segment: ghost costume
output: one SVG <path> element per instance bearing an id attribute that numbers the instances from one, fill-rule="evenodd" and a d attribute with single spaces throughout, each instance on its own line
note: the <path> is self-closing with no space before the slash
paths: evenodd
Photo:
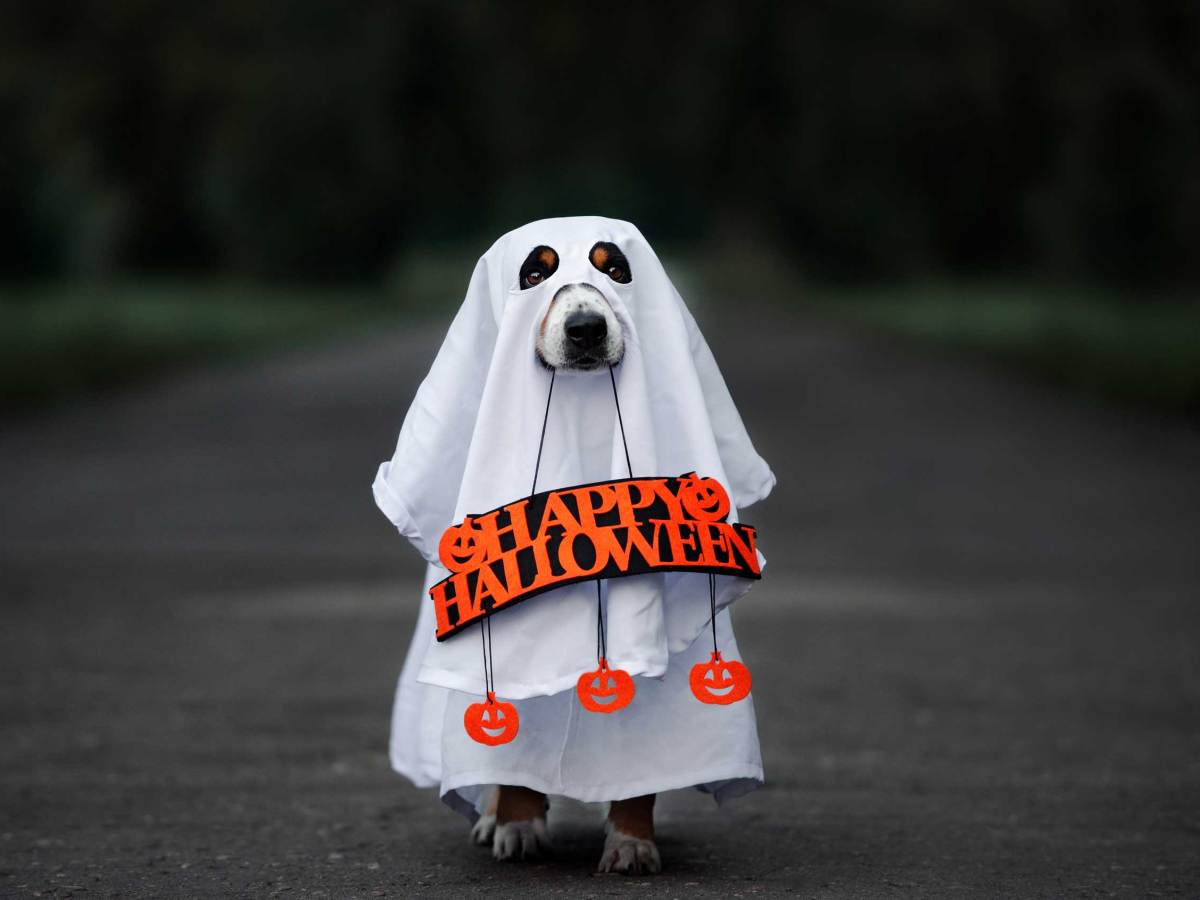
<path id="1" fill-rule="evenodd" d="M 586 801 L 613 800 L 690 786 L 709 791 L 720 801 L 755 788 L 763 777 L 752 698 L 725 706 L 698 703 L 687 685 L 691 665 L 708 661 L 712 648 L 707 574 L 660 572 L 609 579 L 603 583 L 609 663 L 634 675 L 637 693 L 629 706 L 609 716 L 583 711 L 573 689 L 581 672 L 596 668 L 596 583 L 565 585 L 490 616 L 495 696 L 516 704 L 520 717 L 519 735 L 505 746 L 478 745 L 463 730 L 463 712 L 486 692 L 478 627 L 437 642 L 429 588 L 448 574 L 437 557 L 442 531 L 456 522 L 530 494 L 542 490 L 627 477 L 673 476 L 692 471 L 719 481 L 730 495 L 729 521 L 739 521 L 739 511 L 768 495 L 776 481 L 768 465 L 756 453 L 704 338 L 652 249 L 633 224 L 597 217 L 573 217 L 532 222 L 501 237 L 480 259 L 447 336 L 403 423 L 394 456 L 380 466 L 372 489 L 379 508 L 428 561 L 417 627 L 398 683 L 389 752 L 393 767 L 419 786 L 439 785 L 444 801 L 474 819 L 488 784 L 511 784 Z M 619 365 L 596 372 L 557 371 L 547 406 L 552 374 L 535 356 L 538 331 L 557 290 L 579 282 L 599 289 L 622 328 L 626 350 Z M 717 639 L 725 658 L 739 658 L 727 607 L 752 586 L 746 578 L 716 576 Z M 532 288 L 520 290 L 519 269 L 531 248 L 551 246 L 560 257 L 557 271 Z M 628 259 L 632 280 L 621 285 L 591 265 L 588 254 L 598 240 L 616 244 Z"/>

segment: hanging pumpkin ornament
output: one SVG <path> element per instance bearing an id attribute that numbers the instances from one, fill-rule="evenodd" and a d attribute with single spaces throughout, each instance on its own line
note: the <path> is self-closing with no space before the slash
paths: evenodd
<path id="1" fill-rule="evenodd" d="M 719 651 L 714 650 L 709 663 L 699 663 L 693 666 L 690 673 L 689 682 L 693 694 L 703 703 L 726 705 L 742 700 L 749 694 L 751 687 L 751 676 L 748 668 L 738 660 L 724 660 Z"/>
<path id="2" fill-rule="evenodd" d="M 490 618 L 480 623 L 483 658 L 483 668 L 486 700 L 468 706 L 464 714 L 464 727 L 470 737 L 477 742 L 489 746 L 495 746 L 511 742 L 519 731 L 519 715 L 514 704 L 496 700 L 494 688 L 494 672 L 492 668 L 491 637 Z"/>
<path id="3" fill-rule="evenodd" d="M 464 715 L 464 725 L 469 736 L 479 743 L 492 746 L 508 743 L 515 738 L 519 729 L 519 715 L 513 703 L 495 700 L 494 692 L 488 690 L 486 701 L 475 703 L 468 706 Z"/>
<path id="4" fill-rule="evenodd" d="M 596 581 L 597 591 L 597 643 L 598 669 L 582 673 L 577 682 L 577 692 L 581 705 L 588 711 L 598 713 L 611 713 L 622 709 L 632 701 L 635 691 L 633 679 L 625 670 L 608 668 L 606 635 L 600 579 Z"/>
<path id="5" fill-rule="evenodd" d="M 635 689 L 633 679 L 626 671 L 619 669 L 609 669 L 605 657 L 600 657 L 598 669 L 580 674 L 577 685 L 577 693 L 582 706 L 590 712 L 607 714 L 621 709 L 628 705 L 634 697 Z"/>
<path id="6" fill-rule="evenodd" d="M 713 643 L 712 655 L 708 663 L 698 663 L 690 670 L 689 685 L 694 695 L 699 701 L 707 704 L 726 705 L 742 700 L 750 693 L 752 680 L 749 669 L 740 661 L 723 659 L 717 645 L 715 618 L 716 614 L 715 595 L 715 575 L 709 574 L 711 620 Z"/>

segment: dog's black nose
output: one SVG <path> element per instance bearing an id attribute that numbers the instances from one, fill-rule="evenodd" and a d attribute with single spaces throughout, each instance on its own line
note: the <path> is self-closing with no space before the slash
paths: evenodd
<path id="1" fill-rule="evenodd" d="M 566 319 L 564 325 L 566 335 L 572 347 L 577 351 L 586 352 L 598 349 L 605 343 L 607 336 L 607 327 L 605 317 L 595 312 L 589 311 L 577 311 L 571 313 Z"/>

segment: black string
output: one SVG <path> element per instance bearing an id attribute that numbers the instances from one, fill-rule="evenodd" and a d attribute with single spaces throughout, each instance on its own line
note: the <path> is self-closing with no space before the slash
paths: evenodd
<path id="1" fill-rule="evenodd" d="M 628 477 L 633 478 L 629 452 L 624 429 L 622 416 L 621 412 L 613 368 L 610 364 L 609 368 L 610 376 L 622 440 L 627 463 Z"/>
<path id="2" fill-rule="evenodd" d="M 551 376 L 543 422 L 539 444 L 530 496 L 532 497 L 536 491 L 536 483 L 541 460 L 547 426 L 551 400 L 556 373 L 556 369 L 551 369 Z"/>
<path id="3" fill-rule="evenodd" d="M 607 663 L 606 629 L 604 622 L 602 601 L 601 596 L 601 579 L 596 579 L 597 595 L 597 653 L 598 659 L 604 659 Z"/>
<path id="4" fill-rule="evenodd" d="M 715 593 L 715 575 L 710 573 L 709 577 L 711 621 L 714 655 L 718 652 L 715 620 L 716 614 Z"/>
<path id="5" fill-rule="evenodd" d="M 485 683 L 485 689 L 484 694 L 488 694 L 489 686 L 487 642 L 486 637 L 485 619 L 480 621 L 481 637 L 481 644 L 483 660 L 483 667 Z"/>
<path id="6" fill-rule="evenodd" d="M 488 651 L 490 678 L 489 692 L 493 694 L 495 693 L 494 650 L 490 616 L 486 619 L 487 629 Z"/>
<path id="7" fill-rule="evenodd" d="M 494 671 L 494 663 L 492 651 L 492 637 L 489 616 L 480 622 L 481 628 L 481 643 L 483 654 L 483 661 L 485 684 L 485 695 L 495 693 Z"/>

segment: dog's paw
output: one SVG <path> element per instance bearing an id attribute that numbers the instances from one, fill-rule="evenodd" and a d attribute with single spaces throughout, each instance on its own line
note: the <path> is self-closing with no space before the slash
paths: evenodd
<path id="1" fill-rule="evenodd" d="M 614 828 L 608 828 L 604 848 L 598 868 L 599 873 L 616 873 L 630 875 L 657 874 L 661 871 L 661 858 L 653 840 L 638 838 Z"/>
<path id="2" fill-rule="evenodd" d="M 471 829 L 470 836 L 471 843 L 480 846 L 486 846 L 492 843 L 496 825 L 496 815 L 492 813 L 480 815 Z"/>
<path id="3" fill-rule="evenodd" d="M 495 824 L 492 842 L 494 860 L 532 859 L 549 852 L 552 848 L 548 836 L 545 818 L 535 818 L 530 820 L 501 823 Z"/>

